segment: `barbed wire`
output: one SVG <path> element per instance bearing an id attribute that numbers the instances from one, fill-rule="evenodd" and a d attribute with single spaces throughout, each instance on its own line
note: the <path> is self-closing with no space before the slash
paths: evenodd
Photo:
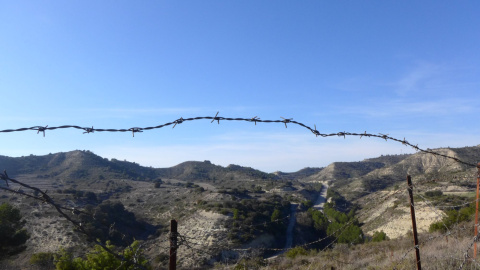
<path id="1" fill-rule="evenodd" d="M 412 148 L 417 151 L 447 158 L 468 166 L 480 168 L 480 165 L 461 160 L 459 158 L 440 153 L 429 149 L 423 149 L 414 144 L 408 142 L 405 138 L 401 139 L 395 138 L 383 133 L 373 134 L 365 132 L 363 133 L 345 132 L 347 131 L 332 133 L 321 133 L 317 129 L 315 124 L 313 128 L 303 123 L 296 121 L 291 118 L 282 118 L 282 120 L 263 120 L 256 116 L 251 118 L 235 118 L 218 116 L 219 112 L 218 111 L 214 117 L 210 116 L 187 118 L 182 117 L 174 121 L 155 126 L 124 128 L 118 129 L 110 128 L 108 129 L 104 128 L 84 127 L 76 125 L 66 125 L 50 127 L 48 125 L 44 126 L 37 126 L 12 129 L 8 129 L 0 130 L 0 133 L 7 133 L 27 131 L 37 131 L 37 134 L 42 133 L 45 138 L 45 131 L 61 129 L 73 129 L 84 130 L 83 134 L 90 134 L 96 132 L 132 132 L 132 136 L 134 137 L 136 133 L 162 128 L 173 125 L 172 129 L 178 125 L 188 121 L 205 120 L 211 120 L 212 124 L 215 120 L 219 125 L 221 121 L 241 121 L 255 123 L 277 123 L 284 124 L 287 129 L 287 124 L 292 124 L 300 126 L 308 130 L 317 137 L 331 137 L 335 136 L 342 137 L 350 136 L 365 137 L 370 137 L 398 142 L 404 145 Z"/>

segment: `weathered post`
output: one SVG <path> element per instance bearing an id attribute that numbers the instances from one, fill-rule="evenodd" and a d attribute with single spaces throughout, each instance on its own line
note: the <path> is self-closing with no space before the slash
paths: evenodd
<path id="1" fill-rule="evenodd" d="M 410 206 L 412 222 L 413 235 L 416 254 L 416 260 L 417 270 L 421 270 L 420 251 L 418 241 L 417 231 L 415 213 L 413 195 L 413 187 L 410 175 L 407 175 L 407 179 L 408 189 L 410 200 Z"/>
<path id="2" fill-rule="evenodd" d="M 480 178 L 480 163 L 478 163 L 477 166 L 478 171 L 477 174 L 477 180 L 476 199 L 476 210 L 475 215 L 474 234 L 475 239 L 474 242 L 474 252 L 473 256 L 474 260 L 476 259 L 477 251 L 477 244 L 478 226 L 478 216 L 479 200 L 479 196 Z"/>
<path id="3" fill-rule="evenodd" d="M 170 249 L 169 266 L 169 270 L 176 270 L 176 262 L 177 244 L 177 238 L 178 234 L 177 229 L 177 221 L 175 220 L 171 220 L 170 239 Z"/>

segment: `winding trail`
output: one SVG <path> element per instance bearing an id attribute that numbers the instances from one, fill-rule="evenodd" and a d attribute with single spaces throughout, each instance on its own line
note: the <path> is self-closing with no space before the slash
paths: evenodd
<path id="1" fill-rule="evenodd" d="M 290 215 L 289 224 L 287 228 L 286 235 L 286 243 L 284 249 L 289 249 L 292 247 L 293 239 L 293 230 L 295 226 L 296 220 L 296 210 L 298 206 L 298 204 L 294 204 L 292 203 L 290 208 L 291 212 Z"/>
<path id="2" fill-rule="evenodd" d="M 292 202 L 290 209 L 290 217 L 289 222 L 286 233 L 286 243 L 284 247 L 285 250 L 288 249 L 292 248 L 293 242 L 293 231 L 295 226 L 296 220 L 296 212 L 298 205 L 299 204 L 293 204 Z M 324 205 L 326 201 L 326 197 L 328 186 L 327 182 L 323 182 L 322 184 L 322 188 L 320 192 L 319 196 L 313 207 L 318 210 L 323 212 Z M 286 251 L 282 251 L 266 259 L 273 259 L 285 252 Z"/>
<path id="3" fill-rule="evenodd" d="M 293 231 L 295 226 L 296 220 L 296 212 L 298 205 L 299 204 L 293 204 L 292 202 L 291 206 L 290 210 L 291 210 L 289 222 L 286 233 L 286 243 L 284 249 L 289 249 L 292 247 L 293 243 Z M 313 207 L 318 210 L 323 212 L 324 205 L 326 201 L 326 197 L 328 188 L 328 184 L 326 181 L 322 183 L 322 188 L 316 202 L 315 203 Z"/>
<path id="4" fill-rule="evenodd" d="M 327 192 L 328 188 L 328 182 L 324 181 L 326 182 L 322 182 L 322 188 L 319 196 L 313 207 L 314 207 L 314 209 L 321 211 L 322 213 L 324 209 L 324 205 L 326 201 Z"/>

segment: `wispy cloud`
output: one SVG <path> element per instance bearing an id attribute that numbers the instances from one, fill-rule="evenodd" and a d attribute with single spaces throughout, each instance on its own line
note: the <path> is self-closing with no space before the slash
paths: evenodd
<path id="1" fill-rule="evenodd" d="M 206 108 L 198 107 L 171 107 L 169 108 L 92 108 L 81 110 L 83 111 L 97 113 L 106 114 L 111 117 L 112 116 L 117 116 L 121 117 L 126 116 L 151 115 L 167 115 L 187 113 L 197 113 L 201 112 L 206 111 Z"/>
<path id="2" fill-rule="evenodd" d="M 444 98 L 444 99 L 420 101 L 405 99 L 392 99 L 388 100 L 384 99 L 379 99 L 375 102 L 371 102 L 368 106 L 362 105 L 339 107 L 335 110 L 337 115 L 338 113 L 346 115 L 351 114 L 360 115 L 371 118 L 400 117 L 429 116 L 441 116 L 448 115 L 452 116 L 461 114 L 474 113 L 477 109 L 469 98 L 456 98 L 450 99 Z"/>
<path id="3" fill-rule="evenodd" d="M 368 140 L 353 138 L 342 139 L 337 137 L 327 138 L 317 138 L 313 136 L 301 134 L 281 135 L 271 135 L 259 133 L 245 139 L 244 134 L 231 135 L 226 135 L 224 140 L 217 136 L 212 142 L 187 145 L 183 144 L 156 146 L 152 147 L 120 146 L 101 148 L 94 152 L 106 157 L 135 161 L 143 165 L 157 167 L 170 167 L 185 161 L 192 160 L 200 161 L 209 160 L 215 164 L 226 166 L 230 164 L 236 164 L 256 168 L 268 172 L 279 171 L 296 171 L 305 167 L 323 167 L 335 161 L 356 161 L 385 154 L 398 154 L 413 151 L 406 148 L 402 145 L 375 139 Z"/>
<path id="4" fill-rule="evenodd" d="M 375 119 L 390 117 L 405 117 L 428 116 L 433 118 L 446 115 L 454 117 L 475 112 L 476 108 L 470 95 L 478 91 L 480 81 L 463 75 L 472 68 L 450 65 L 423 62 L 417 62 L 404 73 L 387 83 L 383 78 L 377 78 L 377 83 L 373 83 L 374 79 L 364 79 L 358 78 L 347 80 L 341 84 L 346 89 L 353 89 L 357 87 L 361 93 L 354 102 L 347 101 L 332 106 L 332 111 L 343 116 L 360 116 Z"/>
<path id="5" fill-rule="evenodd" d="M 217 111 L 225 113 L 230 113 L 230 115 L 226 115 L 231 117 L 233 113 L 240 113 L 249 112 L 267 109 L 264 107 L 256 107 L 239 105 L 237 106 L 223 106 L 212 108 L 214 107 L 173 107 L 151 108 L 89 108 L 78 110 L 84 113 L 93 114 L 97 117 L 106 118 L 133 118 L 141 116 L 153 117 L 158 116 L 194 117 L 201 116 L 214 116 Z"/>
<path id="6" fill-rule="evenodd" d="M 128 146 L 120 146 L 100 148 L 93 152 L 106 157 L 134 161 L 146 166 L 161 167 L 170 167 L 185 161 L 192 160 L 198 161 L 209 160 L 215 164 L 226 166 L 230 164 L 236 164 L 256 168 L 267 172 L 282 171 L 291 172 L 307 167 L 323 167 L 333 162 L 340 161 L 356 161 L 388 154 L 394 154 L 415 153 L 413 149 L 396 142 L 373 138 L 348 137 L 344 139 L 339 137 L 317 138 L 308 134 L 293 134 L 285 135 L 256 133 L 244 138 L 244 134 L 226 134 L 224 140 L 219 136 L 208 142 L 204 142 L 187 145 L 183 144 L 150 146 L 146 147 Z M 423 148 L 454 147 L 473 146 L 479 143 L 477 136 L 429 133 L 411 130 L 406 133 L 397 130 L 392 136 L 406 137 L 411 143 L 418 144 Z"/>
<path id="7" fill-rule="evenodd" d="M 398 80 L 392 83 L 396 93 L 401 96 L 405 96 L 415 91 L 419 91 L 427 89 L 433 85 L 438 85 L 440 80 L 444 77 L 441 75 L 445 72 L 445 68 L 443 66 L 430 63 L 423 62 L 418 64 L 411 70 Z"/>

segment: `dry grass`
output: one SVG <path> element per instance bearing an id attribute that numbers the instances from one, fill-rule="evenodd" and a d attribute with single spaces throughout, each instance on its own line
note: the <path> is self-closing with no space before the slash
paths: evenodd
<path id="1" fill-rule="evenodd" d="M 343 269 L 347 270 L 360 269 L 416 269 L 415 258 L 415 251 L 412 238 L 406 236 L 395 240 L 386 241 L 378 243 L 367 243 L 362 245 L 350 246 L 344 244 L 336 245 L 333 249 L 322 252 L 312 251 L 308 256 L 299 256 L 294 259 L 289 259 L 285 257 L 281 257 L 275 262 L 260 269 L 270 269 L 274 270 L 285 269 L 301 270 L 324 269 Z M 426 233 L 419 236 L 420 244 L 420 252 L 422 269 L 480 269 L 480 263 L 470 260 L 473 255 L 473 223 L 469 224 L 460 224 L 450 231 L 450 235 L 435 233 Z M 465 254 L 468 254 L 469 258 L 465 258 Z"/>

